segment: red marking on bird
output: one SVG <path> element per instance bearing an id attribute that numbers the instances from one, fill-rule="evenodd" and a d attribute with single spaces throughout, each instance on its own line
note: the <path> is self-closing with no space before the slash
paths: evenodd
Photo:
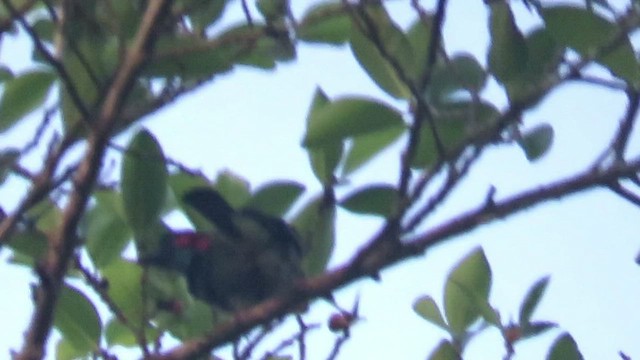
<path id="1" fill-rule="evenodd" d="M 192 237 L 193 233 L 189 233 L 183 232 L 185 233 L 177 233 L 174 239 L 174 242 L 177 247 L 182 248 L 188 248 L 192 246 L 193 246 L 193 241 Z"/>
<path id="2" fill-rule="evenodd" d="M 198 251 L 204 251 L 208 250 L 211 246 L 211 242 L 209 238 L 206 234 L 194 234 L 192 241 L 192 247 Z"/>

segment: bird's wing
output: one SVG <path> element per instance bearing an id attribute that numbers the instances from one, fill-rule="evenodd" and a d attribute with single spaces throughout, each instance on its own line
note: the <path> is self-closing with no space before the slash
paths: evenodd
<path id="1" fill-rule="evenodd" d="M 233 218 L 236 212 L 221 195 L 216 191 L 210 188 L 199 187 L 187 192 L 183 197 L 184 202 L 192 207 L 221 231 L 229 235 L 236 236 L 241 234 L 234 223 Z"/>
<path id="2" fill-rule="evenodd" d="M 293 228 L 280 218 L 270 216 L 263 213 L 262 212 L 247 208 L 240 211 L 239 215 L 252 220 L 260 225 L 268 234 L 269 238 L 273 241 L 275 246 L 279 246 L 280 249 L 292 249 L 300 256 L 302 251 L 299 237 Z"/>

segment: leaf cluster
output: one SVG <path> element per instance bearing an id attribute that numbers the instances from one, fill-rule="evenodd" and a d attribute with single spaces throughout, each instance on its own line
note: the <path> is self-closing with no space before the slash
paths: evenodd
<path id="1" fill-rule="evenodd" d="M 605 1 L 586 1 L 585 6 L 523 1 L 537 24 L 524 32 L 513 13 L 514 2 L 487 1 L 489 43 L 485 58 L 468 53 L 448 53 L 444 34 L 446 1 L 439 1 L 432 12 L 412 1 L 415 17 L 407 27 L 396 22 L 381 1 L 321 1 L 295 19 L 286 0 L 257 0 L 255 18 L 244 2 L 191 0 L 149 2 L 122 0 L 67 2 L 1 0 L 0 20 L 9 32 L 20 26 L 33 43 L 33 66 L 21 72 L 0 66 L 0 131 L 4 132 L 41 110 L 43 121 L 31 144 L 21 149 L 3 149 L 0 158 L 3 185 L 8 173 L 25 177 L 33 187 L 16 211 L 2 221 L 1 236 L 12 252 L 12 261 L 38 269 L 36 313 L 56 303 L 52 323 L 33 328 L 23 354 L 42 352 L 51 325 L 64 335 L 57 348 L 57 358 L 107 357 L 115 346 L 136 347 L 144 357 L 174 356 L 159 345 L 166 335 L 185 343 L 173 350 L 187 357 L 199 356 L 258 325 L 260 321 L 294 311 L 293 301 L 327 296 L 339 287 L 364 276 L 376 278 L 382 269 L 459 234 L 543 201 L 604 184 L 637 205 L 638 197 L 622 188 L 619 181 L 636 175 L 640 163 L 626 159 L 626 145 L 637 114 L 640 67 L 629 37 L 640 25 L 640 11 L 636 5 L 619 14 Z M 272 70 L 282 63 L 295 60 L 300 44 L 347 46 L 367 77 L 384 92 L 384 99 L 357 94 L 331 96 L 318 86 L 309 108 L 301 144 L 321 190 L 288 179 L 269 182 L 254 189 L 246 179 L 231 172 L 223 172 L 211 180 L 169 159 L 151 131 L 138 130 L 123 153 L 120 175 L 114 186 L 98 186 L 106 152 L 116 134 L 136 128 L 141 119 L 207 82 L 242 66 Z M 304 270 L 312 279 L 290 297 L 264 311 L 250 311 L 241 323 L 191 298 L 180 274 L 145 266 L 126 254 L 130 248 L 141 258 L 161 249 L 164 236 L 174 230 L 165 221 L 169 214 L 181 213 L 195 229 L 206 230 L 209 224 L 183 204 L 182 195 L 198 185 L 215 188 L 235 208 L 253 208 L 288 220 L 304 240 Z M 494 200 L 492 190 L 478 209 L 423 231 L 434 210 L 443 204 L 483 152 L 495 146 L 518 145 L 530 161 L 542 160 L 555 142 L 552 123 L 525 120 L 525 114 L 568 81 L 581 81 L 626 93 L 630 105 L 609 149 L 616 161 L 596 163 L 595 170 L 503 201 Z M 548 277 L 534 284 L 523 300 L 517 322 L 506 323 L 489 303 L 492 274 L 484 252 L 476 250 L 450 271 L 441 308 L 427 295 L 414 304 L 419 315 L 446 331 L 449 337 L 434 350 L 430 359 L 458 359 L 472 337 L 487 326 L 500 330 L 510 355 L 516 342 L 549 329 L 553 324 L 531 318 L 547 287 Z M 348 263 L 335 270 L 326 269 L 335 245 L 338 210 L 379 217 L 383 223 L 379 233 L 367 241 Z M 383 183 L 375 179 L 351 186 L 355 174 L 393 145 L 403 146 L 397 165 L 398 183 Z M 562 335 L 549 351 L 549 359 L 581 358 L 571 335 Z M 36 145 L 47 150 L 46 161 L 37 175 L 22 168 L 23 159 Z M 245 20 L 238 26 L 224 21 L 227 7 L 244 5 Z M 55 135 L 45 146 L 42 137 L 53 113 L 61 119 Z M 81 161 L 64 170 L 64 161 L 73 162 L 70 149 L 79 142 L 86 147 Z M 505 94 L 506 106 L 486 96 L 493 83 Z M 107 315 L 97 310 L 99 301 L 109 309 Z M 82 278 L 88 289 L 73 285 Z"/>

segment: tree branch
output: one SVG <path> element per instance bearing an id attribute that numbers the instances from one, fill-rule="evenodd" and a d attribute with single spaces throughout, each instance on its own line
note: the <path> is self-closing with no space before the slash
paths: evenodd
<path id="1" fill-rule="evenodd" d="M 17 14 L 23 16 L 27 13 L 32 10 L 38 1 L 36 0 L 29 0 L 29 1 L 22 3 L 19 8 L 15 8 Z M 0 20 L 0 34 L 6 31 L 10 30 L 16 19 L 11 13 L 10 16 L 4 19 Z"/>
<path id="2" fill-rule="evenodd" d="M 52 325 L 55 307 L 69 261 L 77 244 L 76 234 L 77 226 L 86 207 L 89 196 L 97 177 L 105 149 L 114 127 L 123 102 L 132 86 L 139 71 L 150 54 L 155 38 L 156 30 L 161 19 L 167 13 L 171 0 L 158 0 L 149 3 L 135 38 L 122 64 L 118 67 L 113 80 L 108 89 L 96 120 L 96 124 L 89 136 L 87 149 L 73 181 L 75 187 L 64 210 L 62 224 L 51 240 L 44 263 L 37 268 L 41 283 L 35 291 L 35 308 L 22 350 L 14 357 L 19 360 L 41 359 L 44 355 L 44 349 Z"/>
<path id="3" fill-rule="evenodd" d="M 640 103 L 640 94 L 637 90 L 628 89 L 627 94 L 629 102 L 625 116 L 621 123 L 612 145 L 612 149 L 618 161 L 624 159 L 624 154 L 634 125 L 636 120 Z"/>
<path id="4" fill-rule="evenodd" d="M 149 359 L 158 360 L 174 360 L 188 358 L 203 354 L 234 339 L 256 326 L 285 315 L 298 304 L 323 296 L 358 279 L 363 278 L 404 260 L 423 254 L 425 250 L 454 236 L 464 234 L 482 225 L 501 219 L 550 200 L 557 199 L 588 189 L 599 186 L 605 186 L 616 180 L 630 177 L 640 170 L 640 157 L 628 163 L 613 165 L 605 170 L 589 170 L 572 177 L 560 180 L 535 189 L 523 192 L 500 201 L 489 201 L 472 210 L 446 221 L 415 237 L 402 242 L 376 241 L 380 236 L 389 236 L 385 231 L 381 232 L 369 243 L 388 244 L 396 243 L 398 246 L 379 246 L 372 250 L 365 248 L 346 264 L 326 274 L 301 282 L 295 291 L 286 296 L 270 299 L 256 306 L 236 314 L 233 319 L 220 325 L 215 331 L 206 336 L 188 341 L 163 354 L 150 355 Z"/>
<path id="5" fill-rule="evenodd" d="M 638 207 L 640 207 L 640 195 L 637 194 L 623 187 L 618 181 L 615 182 L 609 185 L 609 187 L 612 191 L 633 204 Z"/>
<path id="6" fill-rule="evenodd" d="M 13 6 L 11 0 L 2 0 L 3 4 L 10 14 L 12 18 L 19 22 L 31 39 L 36 49 L 51 66 L 55 69 L 59 76 L 72 101 L 84 119 L 89 119 L 89 112 L 86 106 L 80 96 L 75 85 L 72 80 L 64 65 L 49 52 L 34 29 L 29 25 L 20 11 Z"/>
<path id="7" fill-rule="evenodd" d="M 110 311 L 122 325 L 129 329 L 134 336 L 139 347 L 145 352 L 147 348 L 147 343 L 142 330 L 138 330 L 135 325 L 130 323 L 123 311 L 111 298 L 108 293 L 108 283 L 104 280 L 95 275 L 81 263 L 79 256 L 75 256 L 73 260 L 75 266 L 82 274 L 85 280 L 92 289 L 97 293 L 104 304 L 108 307 Z"/>

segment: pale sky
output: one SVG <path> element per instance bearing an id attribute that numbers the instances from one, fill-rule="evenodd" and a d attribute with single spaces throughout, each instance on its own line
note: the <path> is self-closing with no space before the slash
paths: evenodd
<path id="1" fill-rule="evenodd" d="M 496 222 L 430 250 L 423 258 L 406 262 L 382 273 L 382 283 L 364 280 L 336 293 L 338 302 L 348 309 L 359 294 L 361 315 L 367 319 L 352 328 L 352 339 L 344 346 L 341 358 L 375 358 L 424 359 L 446 334 L 417 316 L 410 307 L 417 297 L 427 293 L 440 302 L 444 281 L 449 269 L 479 243 L 483 246 L 494 273 L 491 301 L 505 320 L 517 317 L 520 303 L 529 286 L 541 276 L 551 275 L 551 283 L 534 319 L 553 321 L 572 334 L 586 359 L 615 359 L 619 350 L 634 358 L 640 356 L 640 314 L 637 305 L 640 294 L 640 268 L 633 260 L 640 248 L 637 224 L 640 210 L 605 190 L 595 190 L 539 206 L 502 221 Z M 300 144 L 304 131 L 305 118 L 314 89 L 319 86 L 332 98 L 363 93 L 394 105 L 406 113 L 406 109 L 379 90 L 354 61 L 348 47 L 299 46 L 297 62 L 281 65 L 273 72 L 241 68 L 215 79 L 212 83 L 143 122 L 158 137 L 167 155 L 214 178 L 218 172 L 227 168 L 249 180 L 254 188 L 270 180 L 293 179 L 306 185 L 311 195 L 319 189 Z M 518 146 L 496 148 L 486 152 L 454 194 L 427 225 L 433 225 L 481 203 L 489 187 L 496 186 L 498 198 L 563 177 L 589 166 L 611 136 L 626 105 L 624 95 L 582 85 L 565 85 L 524 118 L 527 127 L 546 120 L 554 126 L 556 137 L 551 151 L 539 161 L 530 164 Z M 5 328 L 0 343 L 0 351 L 19 348 L 30 314 L 29 271 L 0 264 L 0 277 L 8 291 L 0 300 L 0 314 Z M 445 43 L 450 53 L 463 50 L 475 54 L 483 64 L 488 43 L 485 8 L 481 1 L 452 0 L 445 29 Z M 338 217 L 337 247 L 332 260 L 333 265 L 345 262 L 381 225 L 377 218 L 356 216 L 340 210 Z M 352 188 L 372 182 L 396 182 L 400 143 L 352 177 L 350 186 L 338 191 L 342 196 Z M 495 330 L 489 330 L 471 343 L 465 359 L 499 359 L 505 354 L 502 341 Z M 536 339 L 525 341 L 516 348 L 516 359 L 541 359 L 561 330 L 553 330 Z M 325 359 L 335 337 L 325 327 L 309 335 L 309 359 Z M 0 147 L 23 142 L 33 130 L 33 121 L 0 138 Z M 25 45 L 13 48 L 5 38 L 0 59 L 9 64 L 25 63 L 19 52 Z M 309 322 L 325 322 L 332 308 L 320 303 L 307 317 Z M 15 190 L 0 189 L 0 204 L 9 209 L 16 203 Z M 393 13 L 404 21 L 413 17 L 402 1 L 391 2 Z M 503 97 L 494 84 L 484 97 L 503 105 Z M 300 14 L 307 1 L 293 1 L 295 14 Z M 630 148 L 640 151 L 637 131 Z M 118 138 L 124 144 L 130 134 Z M 233 2 L 234 13 L 240 2 Z"/>

